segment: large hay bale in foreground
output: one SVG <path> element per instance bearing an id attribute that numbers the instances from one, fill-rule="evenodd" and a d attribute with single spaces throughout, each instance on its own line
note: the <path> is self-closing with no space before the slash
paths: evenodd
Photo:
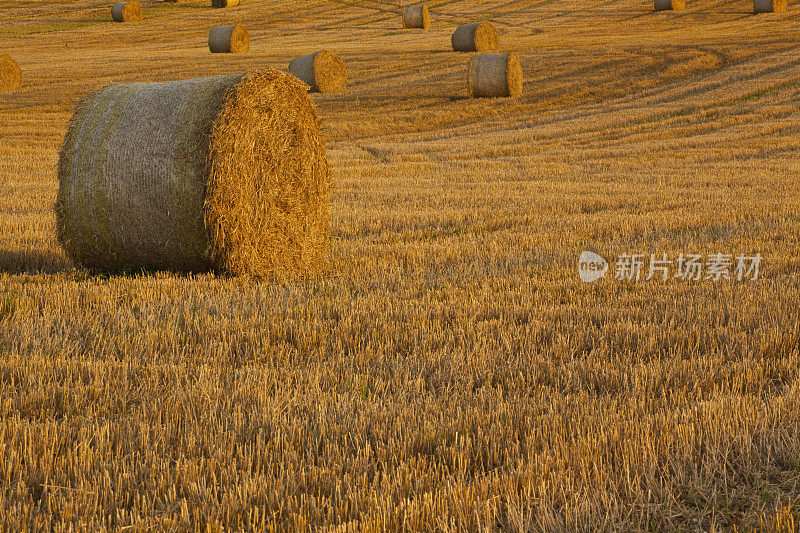
<path id="1" fill-rule="evenodd" d="M 489 22 L 476 22 L 459 26 L 454 32 L 451 39 L 452 46 L 454 51 L 469 52 L 487 52 L 497 50 L 499 43 L 499 35 L 493 24 Z"/>
<path id="2" fill-rule="evenodd" d="M 20 68 L 16 61 L 8 54 L 0 54 L 0 93 L 14 91 L 20 87 L 22 82 L 22 73 Z"/>
<path id="3" fill-rule="evenodd" d="M 308 85 L 313 92 L 337 92 L 345 89 L 347 85 L 347 75 L 344 63 L 340 57 L 325 50 L 299 57 L 290 62 L 289 69 L 294 76 Z"/>
<path id="4" fill-rule="evenodd" d="M 468 69 L 469 73 L 469 92 L 472 97 L 500 97 L 515 96 L 521 94 L 523 85 L 523 78 L 521 66 L 518 57 L 515 53 L 492 53 L 477 55 L 471 58 Z"/>
<path id="5" fill-rule="evenodd" d="M 405 7 L 403 13 L 403 24 L 404 28 L 410 29 L 414 28 L 419 29 L 427 29 L 430 25 L 430 15 L 427 5 L 416 5 Z"/>
<path id="6" fill-rule="evenodd" d="M 240 5 L 240 0 L 212 0 L 212 7 L 217 8 L 234 7 Z"/>
<path id="7" fill-rule="evenodd" d="M 305 86 L 290 75 L 270 69 L 261 72 L 161 83 L 137 83 L 109 86 L 90 95 L 80 104 L 69 124 L 59 158 L 59 187 L 56 210 L 59 241 L 76 264 L 92 268 L 119 270 L 144 268 L 184 271 L 216 271 L 282 278 L 308 275 L 321 270 L 329 232 L 330 172 L 315 110 Z"/>
<path id="8" fill-rule="evenodd" d="M 239 25 L 225 25 L 213 27 L 210 31 L 208 42 L 211 53 L 244 53 L 249 50 L 250 38 L 246 29 Z"/>
<path id="9" fill-rule="evenodd" d="M 785 13 L 787 10 L 787 0 L 754 0 L 754 13 Z"/>
<path id="10" fill-rule="evenodd" d="M 654 0 L 655 4 L 655 11 L 666 11 L 670 10 L 675 11 L 681 11 L 685 10 L 686 4 L 686 0 Z"/>
<path id="11" fill-rule="evenodd" d="M 112 19 L 116 22 L 132 22 L 142 20 L 142 13 L 140 5 L 135 1 L 128 1 L 126 2 L 121 2 L 115 3 L 112 7 Z"/>

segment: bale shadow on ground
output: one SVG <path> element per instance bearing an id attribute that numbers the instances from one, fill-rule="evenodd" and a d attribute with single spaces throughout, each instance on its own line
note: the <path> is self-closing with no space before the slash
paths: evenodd
<path id="1" fill-rule="evenodd" d="M 72 265 L 64 255 L 51 252 L 46 252 L 35 250 L 14 250 L 0 249 L 0 273 L 19 274 L 55 273 L 68 271 L 72 269 Z"/>

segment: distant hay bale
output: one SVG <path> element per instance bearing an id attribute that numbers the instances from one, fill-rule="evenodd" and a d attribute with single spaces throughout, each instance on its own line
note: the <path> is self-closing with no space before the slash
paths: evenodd
<path id="1" fill-rule="evenodd" d="M 420 29 L 427 29 L 430 25 L 430 15 L 427 5 L 415 5 L 411 6 L 405 7 L 403 13 L 403 27 L 409 29 L 413 28 Z"/>
<path id="2" fill-rule="evenodd" d="M 127 270 L 139 268 L 182 271 L 214 271 L 281 278 L 310 275 L 322 269 L 329 231 L 330 173 L 317 115 L 305 85 L 290 75 L 269 69 L 261 72 L 161 83 L 137 83 L 109 86 L 90 95 L 79 105 L 68 125 L 58 164 L 59 188 L 55 212 L 59 242 L 76 264 L 95 269 Z"/>
<path id="3" fill-rule="evenodd" d="M 299 57 L 290 62 L 289 69 L 294 76 L 308 85 L 313 92 L 337 92 L 345 89 L 347 85 L 347 75 L 345 66 L 341 58 L 337 55 L 323 50 Z"/>
<path id="4" fill-rule="evenodd" d="M 212 7 L 217 8 L 234 7 L 240 5 L 240 0 L 212 0 Z"/>
<path id="5" fill-rule="evenodd" d="M 453 50 L 465 52 L 487 52 L 497 50 L 499 43 L 499 35 L 493 24 L 489 22 L 477 22 L 466 24 L 458 27 L 453 34 L 451 39 Z"/>
<path id="6" fill-rule="evenodd" d="M 142 12 L 139 4 L 135 1 L 128 1 L 126 2 L 121 2 L 115 3 L 112 7 L 112 19 L 116 22 L 132 22 L 142 20 Z"/>
<path id="7" fill-rule="evenodd" d="M 655 0 L 655 11 L 666 11 L 670 10 L 675 11 L 681 11 L 685 10 L 686 4 L 686 0 Z"/>
<path id="8" fill-rule="evenodd" d="M 14 91 L 20 87 L 22 82 L 22 73 L 20 68 L 16 61 L 8 54 L 0 54 L 0 93 Z"/>
<path id="9" fill-rule="evenodd" d="M 469 92 L 472 97 L 500 97 L 515 96 L 521 94 L 523 85 L 523 78 L 521 66 L 518 57 L 515 53 L 490 53 L 475 56 L 471 58 L 468 69 L 469 73 L 468 80 Z"/>
<path id="10" fill-rule="evenodd" d="M 787 0 L 754 0 L 754 13 L 785 13 L 787 10 Z"/>
<path id="11" fill-rule="evenodd" d="M 209 47 L 212 53 L 244 53 L 248 51 L 250 40 L 249 35 L 246 29 L 239 25 L 224 25 L 213 27 L 210 32 L 208 41 Z"/>

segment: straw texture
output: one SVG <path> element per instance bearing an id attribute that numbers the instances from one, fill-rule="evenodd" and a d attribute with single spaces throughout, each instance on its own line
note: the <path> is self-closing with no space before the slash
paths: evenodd
<path id="1" fill-rule="evenodd" d="M 20 87 L 22 82 L 22 73 L 20 68 L 16 61 L 8 54 L 0 54 L 0 93 L 14 91 Z"/>
<path id="2" fill-rule="evenodd" d="M 477 22 L 466 24 L 458 27 L 453 34 L 451 40 L 453 50 L 463 52 L 486 52 L 498 50 L 499 42 L 499 36 L 497 31 L 493 24 L 489 22 Z"/>
<path id="3" fill-rule="evenodd" d="M 248 32 L 243 26 L 237 25 L 214 26 L 210 31 L 208 42 L 211 53 L 244 53 L 249 50 L 250 38 Z"/>
<path id="4" fill-rule="evenodd" d="M 754 13 L 768 13 L 772 12 L 777 13 L 785 13 L 787 10 L 787 0 L 754 0 Z"/>
<path id="5" fill-rule="evenodd" d="M 427 5 L 415 5 L 411 6 L 405 7 L 403 13 L 403 24 L 404 28 L 428 29 L 430 25 L 430 15 Z"/>
<path id="6" fill-rule="evenodd" d="M 518 57 L 515 53 L 491 53 L 473 56 L 470 61 L 468 69 L 469 73 L 468 78 L 469 92 L 472 97 L 498 97 L 515 96 L 521 94 L 523 85 L 523 78 L 521 66 Z"/>
<path id="7" fill-rule="evenodd" d="M 234 7 L 240 5 L 240 0 L 212 0 L 212 7 L 217 8 Z"/>
<path id="8" fill-rule="evenodd" d="M 666 11 L 670 10 L 675 11 L 681 11 L 685 10 L 686 4 L 686 0 L 655 0 L 655 11 Z"/>
<path id="9" fill-rule="evenodd" d="M 329 231 L 330 173 L 316 113 L 305 86 L 293 77 L 271 69 L 262 72 L 162 83 L 140 83 L 110 86 L 93 93 L 82 102 L 71 119 L 59 158 L 59 189 L 56 210 L 59 241 L 75 263 L 91 268 L 121 270 L 140 268 L 183 271 L 217 270 L 231 273 L 284 278 L 310 275 L 322 269 Z"/>
<path id="10" fill-rule="evenodd" d="M 132 22 L 142 20 L 142 12 L 139 3 L 135 1 L 129 1 L 127 2 L 118 2 L 112 6 L 112 19 L 116 22 Z"/>
<path id="11" fill-rule="evenodd" d="M 289 65 L 290 72 L 300 80 L 307 84 L 312 92 L 336 92 L 344 90 L 347 85 L 347 75 L 344 63 L 339 56 L 328 51 L 323 50 L 299 57 L 291 61 Z"/>

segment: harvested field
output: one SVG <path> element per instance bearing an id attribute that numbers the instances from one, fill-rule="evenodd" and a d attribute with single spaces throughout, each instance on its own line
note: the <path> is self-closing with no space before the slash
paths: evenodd
<path id="1" fill-rule="evenodd" d="M 16 61 L 8 54 L 0 54 L 0 93 L 15 91 L 22 85 L 22 73 L 20 68 Z"/>
<path id="2" fill-rule="evenodd" d="M 787 13 L 754 15 L 752 3 L 715 0 L 687 2 L 686 11 L 657 13 L 649 1 L 456 0 L 432 4 L 428 31 L 402 30 L 400 2 L 249 0 L 232 10 L 214 10 L 207 0 L 142 1 L 142 23 L 112 24 L 105 1 L 0 0 L 0 50 L 18 61 L 26 81 L 18 91 L 0 94 L 0 451 L 4 483 L 0 505 L 0 528 L 241 529 L 246 524 L 292 528 L 559 530 L 790 530 L 800 519 L 800 54 L 800 5 L 790 1 Z M 245 277 L 174 273 L 94 274 L 74 267 L 56 242 L 57 156 L 71 115 L 84 96 L 108 84 L 178 80 L 272 68 L 285 71 L 291 59 L 322 48 L 336 50 L 348 67 L 347 91 L 314 95 L 332 169 L 330 263 L 321 277 L 299 283 L 264 283 Z M 456 26 L 490 19 L 501 35 L 501 51 L 517 53 L 526 80 L 516 98 L 470 99 L 464 82 L 469 55 L 453 52 L 450 39 Z M 614 280 L 615 260 L 625 254 L 762 254 L 758 280 Z M 243 23 L 252 36 L 248 55 L 210 54 L 206 44 L 210 27 Z M 612 275 L 593 283 L 580 281 L 576 260 L 587 249 L 610 259 Z"/>

